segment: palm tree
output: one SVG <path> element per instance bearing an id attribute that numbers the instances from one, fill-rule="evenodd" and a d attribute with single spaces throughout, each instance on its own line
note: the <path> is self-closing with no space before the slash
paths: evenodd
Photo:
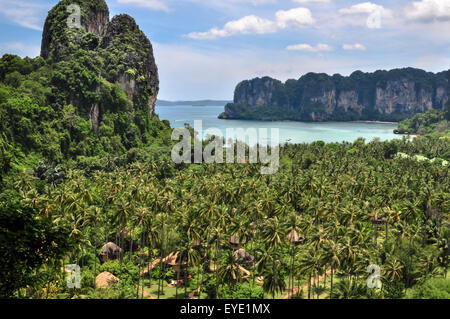
<path id="1" fill-rule="evenodd" d="M 158 222 L 160 223 L 160 227 L 161 231 L 160 232 L 161 236 L 160 249 L 160 263 L 159 268 L 158 289 L 158 300 L 160 297 L 160 295 L 164 295 L 164 288 L 161 284 L 162 275 L 164 270 L 163 268 L 164 266 L 163 260 L 165 252 L 165 242 L 167 246 L 167 243 L 165 231 L 165 227 L 166 219 L 167 217 L 165 213 L 160 213 Z"/>
<path id="2" fill-rule="evenodd" d="M 273 272 L 271 276 L 273 284 L 275 284 L 279 282 L 277 278 L 277 271 L 278 267 L 276 266 L 277 262 L 277 249 L 282 245 L 283 241 L 286 237 L 286 230 L 280 222 L 277 216 L 271 218 L 266 221 L 265 226 L 262 232 L 262 236 L 265 242 L 267 243 L 269 248 L 272 252 L 272 264 Z M 272 289 L 272 296 L 275 300 L 275 295 L 276 289 Z M 268 286 L 273 288 L 277 287 L 272 284 Z"/>
<path id="3" fill-rule="evenodd" d="M 359 299 L 367 294 L 367 288 L 364 284 L 364 283 L 353 281 L 347 279 L 343 279 L 336 284 L 336 288 L 331 297 L 331 298 L 342 299 Z"/>
<path id="4" fill-rule="evenodd" d="M 219 268 L 217 273 L 219 278 L 221 282 L 230 286 L 236 285 L 243 278 L 245 274 L 245 270 L 238 262 L 231 250 L 226 250 L 224 253 L 224 263 Z"/>
<path id="5" fill-rule="evenodd" d="M 336 270 L 340 265 L 340 257 L 339 259 L 340 251 L 340 245 L 338 244 L 334 241 L 330 239 L 331 240 L 328 240 L 324 248 L 324 260 L 325 260 L 329 263 L 331 270 L 330 294 L 330 299 L 332 298 L 333 294 L 333 284 L 334 274 Z"/>
<path id="6" fill-rule="evenodd" d="M 120 232 L 119 247 L 123 247 L 124 241 L 124 234 L 126 229 L 127 223 L 133 215 L 133 211 L 131 207 L 130 202 L 126 199 L 122 197 L 120 197 L 118 205 L 117 203 L 117 208 L 116 212 L 114 216 L 114 222 L 115 220 L 117 226 L 120 228 Z M 120 271 L 122 274 L 122 268 L 123 254 L 121 254 L 120 259 Z"/>
<path id="7" fill-rule="evenodd" d="M 275 299 L 275 295 L 278 293 L 282 293 L 285 289 L 285 280 L 282 275 L 282 269 L 283 267 L 279 261 L 276 261 L 274 266 L 267 268 L 265 272 L 263 272 L 264 278 L 263 288 L 265 292 L 272 294 L 272 299 Z M 272 252 L 272 256 L 274 256 Z"/>
<path id="8" fill-rule="evenodd" d="M 403 267 L 400 262 L 396 259 L 391 259 L 386 263 L 384 269 L 385 271 L 384 276 L 385 280 L 392 282 L 398 282 L 402 280 L 403 278 L 402 271 Z"/>
<path id="9" fill-rule="evenodd" d="M 294 287 L 294 265 L 295 249 L 297 244 L 301 243 L 304 239 L 300 237 L 298 233 L 300 230 L 301 223 L 301 219 L 297 216 L 295 212 L 292 212 L 289 216 L 286 222 L 286 232 L 288 232 L 287 238 L 291 244 L 291 263 L 289 280 L 288 289 L 293 291 Z M 292 281 L 292 286 L 291 284 Z"/>

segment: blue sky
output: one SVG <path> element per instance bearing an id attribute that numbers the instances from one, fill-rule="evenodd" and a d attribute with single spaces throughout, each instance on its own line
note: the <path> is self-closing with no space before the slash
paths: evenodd
<path id="1" fill-rule="evenodd" d="M 375 0 L 371 1 L 325 0 L 107 0 L 112 16 L 121 13 L 131 14 L 153 43 L 160 75 L 161 87 L 159 98 L 168 100 L 213 99 L 232 99 L 235 86 L 239 81 L 260 76 L 271 76 L 284 81 L 290 78 L 298 78 L 308 72 L 340 73 L 348 76 L 355 70 L 370 71 L 410 66 L 436 72 L 450 69 L 450 0 L 399 0 L 395 1 Z M 23 56 L 39 56 L 42 29 L 47 12 L 59 1 L 55 0 L 0 0 L 0 54 L 13 53 Z"/>

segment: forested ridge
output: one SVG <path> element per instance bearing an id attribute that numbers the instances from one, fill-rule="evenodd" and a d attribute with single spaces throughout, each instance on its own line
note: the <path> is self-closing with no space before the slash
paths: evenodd
<path id="1" fill-rule="evenodd" d="M 113 69 L 102 53 L 101 41 L 85 31 L 87 47 L 72 47 L 57 59 L 37 57 L 32 59 L 5 54 L 0 60 L 0 183 L 0 298 L 53 299 L 86 298 L 350 298 L 450 298 L 450 281 L 447 275 L 449 259 L 450 213 L 449 173 L 450 139 L 441 133 L 384 142 L 359 139 L 352 143 L 316 143 L 280 146 L 280 171 L 273 175 L 260 175 L 261 164 L 174 164 L 170 156 L 173 144 L 169 122 L 162 121 L 147 108 L 155 87 L 143 85 L 144 95 L 129 95 L 120 85 L 115 72 L 141 77 L 144 70 Z M 381 272 L 381 290 L 367 287 L 368 265 L 379 265 Z M 81 266 L 81 287 L 73 289 L 67 286 L 68 265 Z M 112 27 L 122 30 L 120 20 L 140 36 L 129 17 L 120 16 Z M 98 105 L 100 112 L 97 131 L 91 117 L 92 105 Z M 119 53 L 111 51 L 111 60 Z M 127 50 L 125 45 L 114 48 Z"/>
<path id="2" fill-rule="evenodd" d="M 236 86 L 233 103 L 226 104 L 225 111 L 219 117 L 225 119 L 240 119 L 274 121 L 285 120 L 314 122 L 329 121 L 385 121 L 398 122 L 413 116 L 418 113 L 424 113 L 430 109 L 443 110 L 449 102 L 449 88 L 450 71 L 433 73 L 413 68 L 403 68 L 390 70 L 379 70 L 372 73 L 365 73 L 361 71 L 355 71 L 349 76 L 343 76 L 339 74 L 330 75 L 323 73 L 307 73 L 298 79 L 290 79 L 284 82 L 268 77 L 258 78 L 241 82 Z"/>
<path id="3" fill-rule="evenodd" d="M 395 131 L 399 133 L 417 134 L 424 135 L 431 134 L 435 134 L 439 136 L 445 135 L 450 136 L 450 102 L 444 110 L 437 110 L 433 109 L 425 113 L 418 114 L 399 123 L 398 131 Z"/>

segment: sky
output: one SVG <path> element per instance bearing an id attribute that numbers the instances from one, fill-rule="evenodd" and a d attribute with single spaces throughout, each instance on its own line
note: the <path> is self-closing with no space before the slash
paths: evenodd
<path id="1" fill-rule="evenodd" d="M 117 14 L 126 13 L 131 15 L 152 42 L 160 77 L 160 98 L 165 100 L 232 99 L 235 87 L 240 81 L 265 76 L 273 77 L 280 80 L 297 79 L 309 72 L 349 75 L 356 70 L 371 72 L 382 69 L 414 67 L 436 72 L 450 69 L 450 0 L 382 0 L 364 1 L 336 0 L 107 0 L 111 18 Z M 48 11 L 56 4 L 58 0 L 0 0 L 0 55 L 7 53 L 33 57 L 39 55 L 43 25 Z"/>

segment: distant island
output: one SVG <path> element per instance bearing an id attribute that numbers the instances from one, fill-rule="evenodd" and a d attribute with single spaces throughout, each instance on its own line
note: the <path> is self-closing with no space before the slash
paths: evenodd
<path id="1" fill-rule="evenodd" d="M 215 100 L 209 100 L 189 101 L 175 101 L 157 100 L 156 105 L 157 106 L 224 106 L 232 102 L 233 101 Z"/>
<path id="2" fill-rule="evenodd" d="M 284 83 L 278 80 L 268 77 L 259 78 L 239 83 L 235 90 L 234 101 L 225 106 L 225 112 L 218 117 L 224 119 L 264 120 L 268 121 L 281 120 L 289 120 L 311 122 L 338 121 L 373 121 L 398 122 L 432 109 L 442 110 L 449 101 L 450 84 L 450 71 L 434 73 L 412 68 L 405 68 L 388 71 L 377 71 L 373 73 L 365 73 L 357 71 L 346 77 L 336 74 L 332 76 L 326 74 L 309 73 L 303 76 L 298 80 L 289 80 Z"/>

